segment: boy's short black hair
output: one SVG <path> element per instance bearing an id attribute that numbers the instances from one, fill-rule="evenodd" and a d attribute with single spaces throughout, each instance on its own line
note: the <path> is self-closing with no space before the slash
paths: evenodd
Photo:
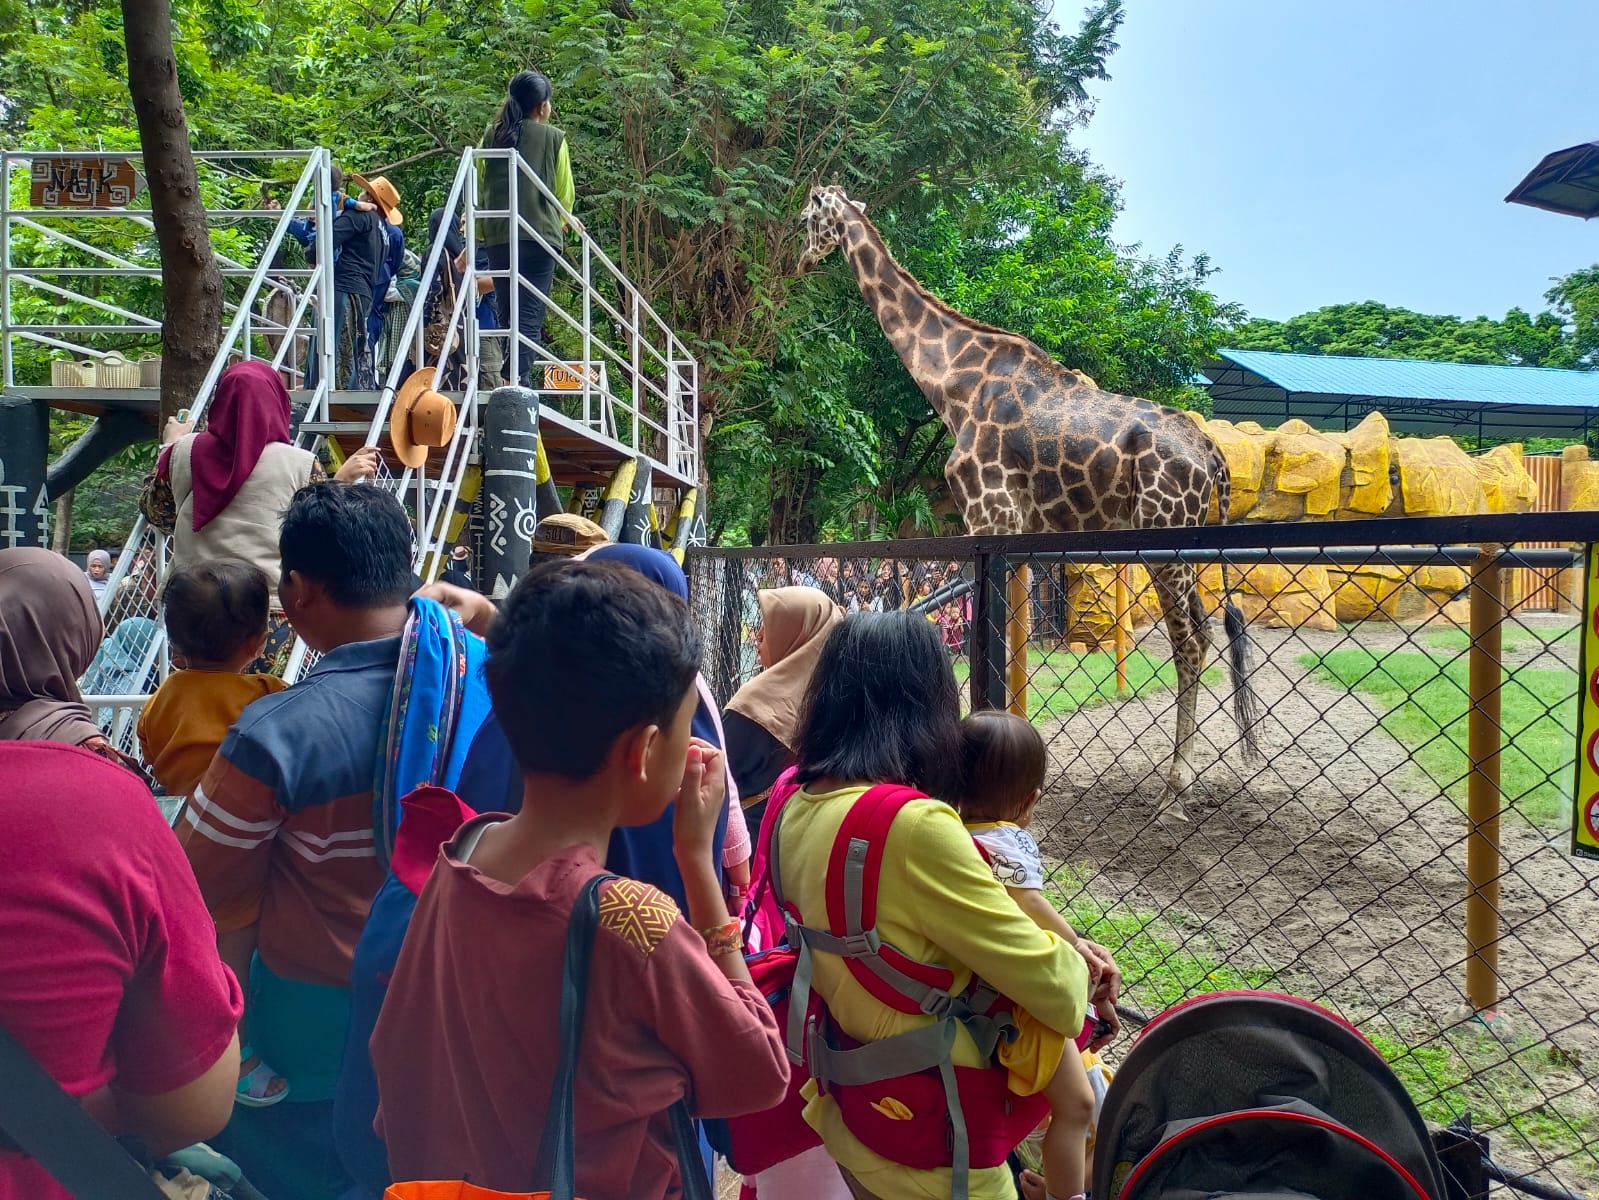
<path id="1" fill-rule="evenodd" d="M 295 571 L 320 584 L 335 603 L 350 608 L 377 608 L 403 603 L 414 589 L 411 563 L 412 531 L 409 519 L 399 500 L 385 489 L 370 484 L 352 485 L 324 480 L 298 489 L 282 518 L 279 541 L 282 575 Z"/>
<path id="2" fill-rule="evenodd" d="M 486 675 L 494 710 L 522 770 L 582 781 L 595 775 L 620 735 L 645 723 L 668 727 L 696 678 L 702 642 L 687 607 L 678 597 L 628 567 L 616 563 L 567 561 L 539 567 L 523 577 L 502 605 L 489 630 Z"/>
<path id="3" fill-rule="evenodd" d="M 962 724 L 963 740 L 962 781 L 956 793 L 946 798 L 956 805 L 964 819 L 983 821 L 1017 821 L 1031 809 L 1037 792 L 1043 787 L 1047 770 L 1047 751 L 1042 736 L 1030 722 L 1019 716 L 999 710 L 983 710 L 970 714 Z"/>
<path id="4" fill-rule="evenodd" d="M 265 573 L 253 565 L 233 558 L 206 561 L 172 573 L 162 592 L 163 618 L 171 649 L 196 665 L 221 664 L 232 658 L 247 641 L 260 639 L 267 630 L 270 583 Z"/>
<path id="5" fill-rule="evenodd" d="M 838 625 L 824 644 L 805 697 L 795 743 L 798 782 L 805 784 L 828 778 L 846 782 L 895 783 L 910 785 L 939 798 L 958 785 L 961 741 L 958 693 L 949 660 L 935 626 L 920 614 L 898 612 L 852 615 Z"/>

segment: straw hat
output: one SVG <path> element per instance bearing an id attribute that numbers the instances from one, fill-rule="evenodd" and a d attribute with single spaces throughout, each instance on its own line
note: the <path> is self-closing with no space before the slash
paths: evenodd
<path id="1" fill-rule="evenodd" d="M 379 176 L 369 179 L 359 174 L 352 174 L 351 179 L 378 204 L 380 209 L 391 224 L 398 226 L 403 225 L 403 215 L 400 208 L 401 200 L 398 190 L 385 176 Z"/>
<path id="2" fill-rule="evenodd" d="M 426 460 L 429 448 L 448 445 L 454 433 L 456 422 L 456 407 L 449 398 L 431 388 L 433 368 L 421 368 L 408 377 L 398 391 L 390 414 L 389 431 L 395 455 L 404 466 L 411 468 L 421 466 Z"/>

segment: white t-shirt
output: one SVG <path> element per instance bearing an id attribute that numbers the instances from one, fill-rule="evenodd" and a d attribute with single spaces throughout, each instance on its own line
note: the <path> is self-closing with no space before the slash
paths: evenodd
<path id="1" fill-rule="evenodd" d="M 1041 855 L 1036 842 L 1027 831 L 1009 822 L 973 823 L 967 826 L 973 838 L 986 852 L 995 878 L 1004 886 L 1030 890 L 1043 890 L 1043 877 Z"/>

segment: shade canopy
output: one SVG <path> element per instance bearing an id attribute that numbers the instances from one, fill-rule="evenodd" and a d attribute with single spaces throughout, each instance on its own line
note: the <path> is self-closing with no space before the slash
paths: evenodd
<path id="1" fill-rule="evenodd" d="M 1329 356 L 1222 349 L 1206 369 L 1214 416 L 1232 421 L 1255 421 L 1270 428 L 1295 417 L 1321 430 L 1350 429 L 1371 411 L 1382 411 L 1394 432 L 1504 439 L 1565 436 L 1580 442 L 1599 430 L 1599 372 L 1397 359 Z"/>
<path id="2" fill-rule="evenodd" d="M 1599 142 L 1589 142 L 1554 152 L 1546 156 L 1505 198 L 1507 202 L 1523 204 L 1553 212 L 1589 219 L 1599 214 Z"/>

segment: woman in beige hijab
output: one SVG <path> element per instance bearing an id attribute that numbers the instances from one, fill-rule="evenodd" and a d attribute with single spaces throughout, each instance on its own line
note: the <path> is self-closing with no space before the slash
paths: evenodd
<path id="1" fill-rule="evenodd" d="M 843 610 L 825 593 L 816 587 L 788 586 L 758 592 L 761 621 L 757 634 L 757 651 L 763 670 L 735 694 L 723 714 L 727 761 L 743 801 L 750 827 L 758 828 L 768 792 L 778 775 L 795 761 L 791 747 L 798 722 L 799 709 L 824 642 L 843 617 Z"/>

